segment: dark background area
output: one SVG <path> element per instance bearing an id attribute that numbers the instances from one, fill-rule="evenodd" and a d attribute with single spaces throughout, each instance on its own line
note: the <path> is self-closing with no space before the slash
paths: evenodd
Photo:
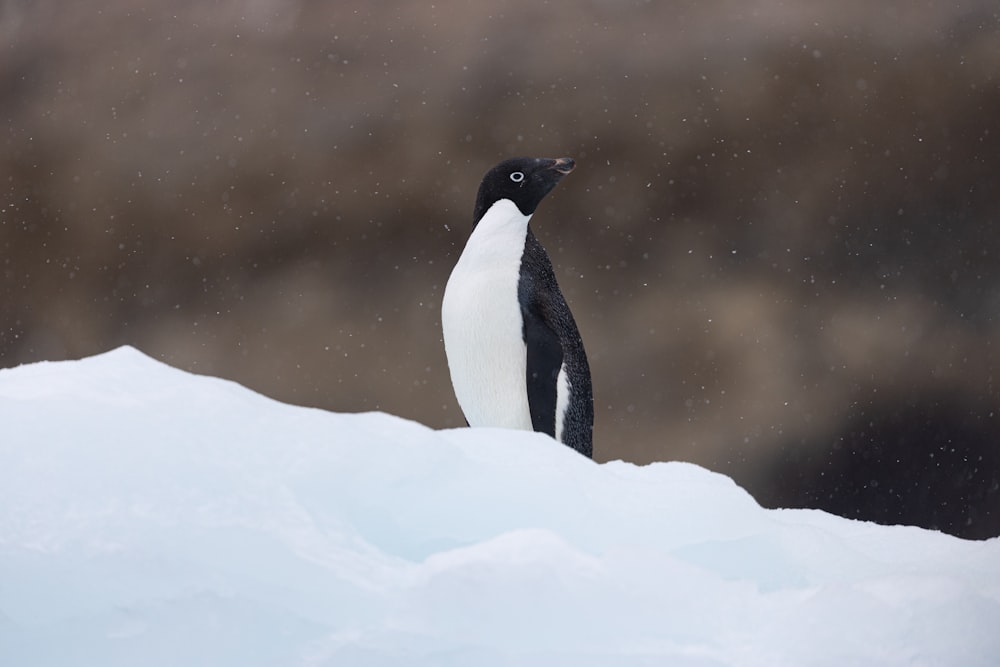
<path id="1" fill-rule="evenodd" d="M 276 1 L 0 0 L 0 242 L 3 276 L 0 310 L 0 366 L 81 357 L 128 343 L 174 366 L 232 379 L 283 401 L 338 411 L 383 410 L 441 428 L 463 425 L 448 377 L 438 317 L 442 289 L 469 233 L 474 196 L 483 171 L 513 155 L 573 156 L 579 167 L 541 206 L 532 225 L 551 255 L 584 337 L 595 380 L 597 460 L 689 460 L 730 475 L 768 506 L 820 507 L 851 517 L 932 527 L 967 537 L 1000 536 L 1000 429 L 997 343 L 1000 332 L 1000 19 L 996 2 L 604 2 L 394 3 Z"/>

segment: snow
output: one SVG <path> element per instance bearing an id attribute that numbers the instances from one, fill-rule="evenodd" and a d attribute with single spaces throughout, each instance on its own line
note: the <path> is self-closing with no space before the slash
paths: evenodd
<path id="1" fill-rule="evenodd" d="M 34 364 L 0 371 L 0 665 L 770 665 L 995 665 L 1000 651 L 1000 539 L 974 543 L 918 528 L 877 526 L 807 510 L 764 510 L 728 478 L 686 463 L 598 465 L 540 434 L 488 429 L 435 430 L 385 414 L 339 414 L 281 404 L 231 382 L 176 370 L 127 347 L 79 361 Z"/>

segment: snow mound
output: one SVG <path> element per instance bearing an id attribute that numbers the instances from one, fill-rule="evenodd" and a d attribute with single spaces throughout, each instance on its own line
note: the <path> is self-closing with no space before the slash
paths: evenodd
<path id="1" fill-rule="evenodd" d="M 1000 539 L 972 543 L 926 530 L 847 521 L 818 511 L 762 509 L 730 479 L 689 464 L 596 464 L 542 435 L 492 429 L 435 430 L 385 414 L 337 414 L 278 403 L 231 382 L 178 371 L 127 347 L 79 361 L 35 364 L 0 371 L 0 664 L 7 665 L 716 665 L 995 665 L 1000 647 Z"/>

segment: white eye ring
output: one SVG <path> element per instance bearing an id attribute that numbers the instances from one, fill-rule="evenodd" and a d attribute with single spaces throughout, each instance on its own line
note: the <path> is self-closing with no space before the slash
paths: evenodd
<path id="1" fill-rule="evenodd" d="M 510 173 L 510 178 L 513 182 L 518 183 L 522 182 L 525 177 L 524 173 L 519 171 Z"/>

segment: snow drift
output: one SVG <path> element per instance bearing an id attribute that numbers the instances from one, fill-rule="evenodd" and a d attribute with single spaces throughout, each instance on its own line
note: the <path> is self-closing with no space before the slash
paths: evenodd
<path id="1" fill-rule="evenodd" d="M 818 511 L 762 509 L 727 477 L 682 462 L 638 467 L 620 462 L 598 465 L 542 435 L 491 429 L 434 430 L 384 414 L 337 414 L 278 403 L 230 382 L 177 371 L 127 347 L 76 362 L 41 363 L 0 371 L 0 660 L 5 665 L 762 665 L 995 665 L 1000 647 L 1000 539 L 973 543 L 926 530 L 847 521 Z"/>

